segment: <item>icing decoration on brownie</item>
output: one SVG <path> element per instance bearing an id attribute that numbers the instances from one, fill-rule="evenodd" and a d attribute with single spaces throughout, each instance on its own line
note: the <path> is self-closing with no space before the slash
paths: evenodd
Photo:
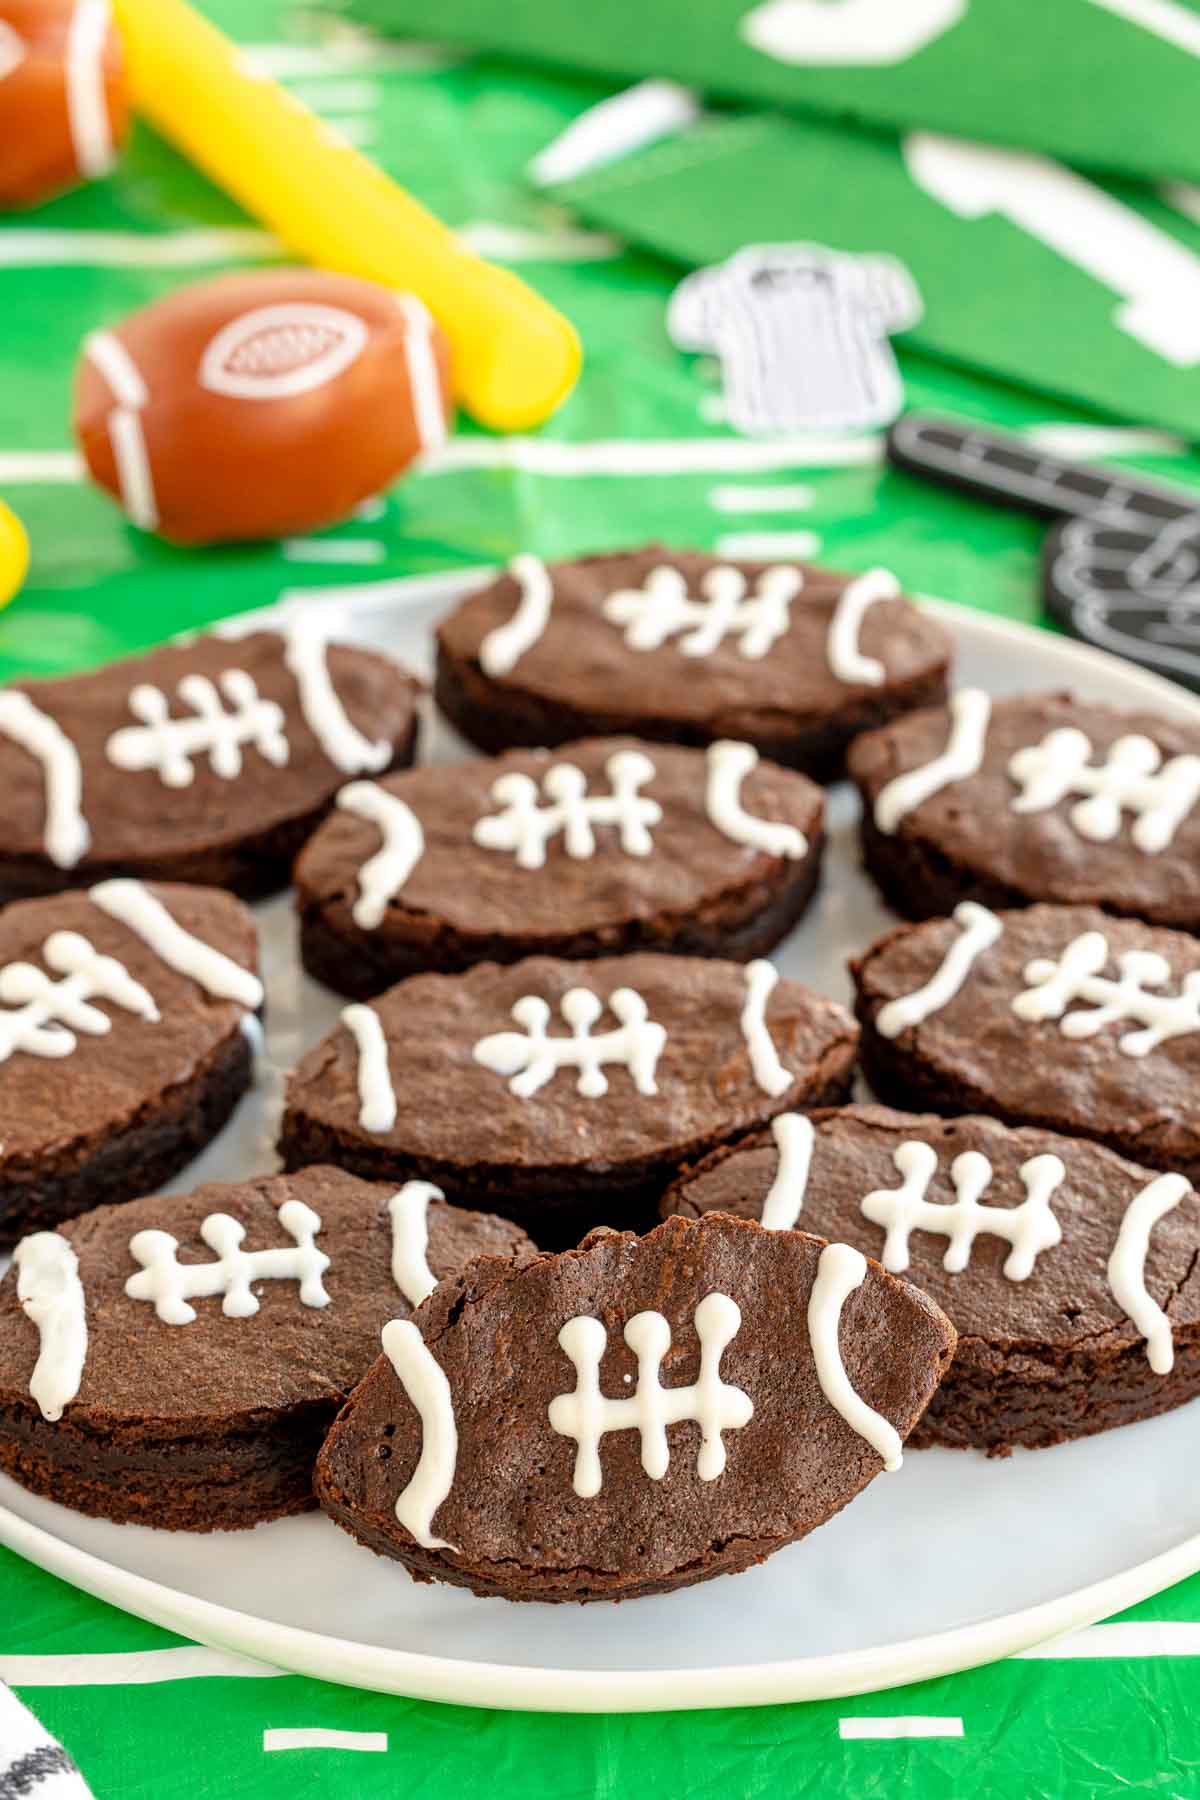
<path id="1" fill-rule="evenodd" d="M 205 347 L 197 371 L 198 384 L 213 392 L 239 399 L 268 400 L 294 397 L 331 383 L 357 359 L 368 342 L 368 327 L 357 314 L 330 305 L 293 301 L 253 309 L 225 323 Z"/>
<path id="2" fill-rule="evenodd" d="M 383 921 L 389 901 L 402 890 L 424 852 L 425 842 L 421 822 L 407 803 L 372 781 L 355 781 L 339 791 L 336 805 L 378 828 L 382 839 L 381 848 L 361 866 L 358 876 L 359 896 L 352 909 L 353 922 L 363 929 L 374 929 Z"/>
<path id="3" fill-rule="evenodd" d="M 1123 811 L 1134 814 L 1130 840 L 1139 851 L 1156 855 L 1169 846 L 1180 824 L 1200 799 L 1200 755 L 1180 754 L 1164 763 L 1156 744 L 1141 734 L 1126 735 L 1113 743 L 1103 763 L 1092 764 L 1093 746 L 1083 731 L 1069 727 L 1050 731 L 1038 745 L 1019 750 L 1009 759 L 1008 772 L 1022 790 L 1010 803 L 1016 813 L 1034 813 L 1048 810 L 1069 795 L 1084 795 L 1068 814 L 1075 831 L 1094 842 L 1109 842 L 1120 834 Z"/>
<path id="4" fill-rule="evenodd" d="M 55 1232 L 39 1232 L 22 1239 L 12 1254 L 17 1271 L 17 1298 L 39 1335 L 39 1352 L 29 1384 L 29 1393 L 48 1422 L 59 1421 L 65 1408 L 78 1394 L 87 1352 L 87 1332 L 85 1302 L 75 1253 L 65 1238 Z"/>
<path id="5" fill-rule="evenodd" d="M 879 791 L 874 804 L 874 823 L 881 834 L 892 835 L 904 817 L 947 786 L 975 775 L 982 765 L 991 710 L 991 698 L 981 689 L 969 688 L 957 691 L 948 702 L 951 723 L 944 751 L 929 763 L 893 778 Z"/>
<path id="6" fill-rule="evenodd" d="M 841 1357 L 839 1335 L 842 1312 L 848 1296 L 862 1285 L 868 1268 L 865 1257 L 851 1246 L 837 1243 L 826 1245 L 821 1253 L 807 1311 L 808 1331 L 819 1383 L 826 1398 L 847 1424 L 877 1452 L 889 1472 L 899 1469 L 902 1463 L 902 1444 L 896 1429 L 854 1391 Z"/>
<path id="7" fill-rule="evenodd" d="M 78 863 L 90 846 L 90 831 L 82 810 L 82 773 L 77 749 L 54 719 L 42 712 L 22 691 L 12 689 L 0 691 L 0 731 L 41 763 L 45 794 L 45 820 L 43 839 L 46 856 L 60 868 L 72 868 Z"/>
<path id="8" fill-rule="evenodd" d="M 1134 1019 L 1143 1028 L 1123 1033 L 1118 1040 L 1118 1050 L 1130 1057 L 1143 1057 L 1171 1038 L 1200 1031 L 1200 968 L 1187 973 L 1177 994 L 1154 993 L 1148 990 L 1165 987 L 1173 979 L 1169 962 L 1156 952 L 1136 949 L 1123 952 L 1116 960 L 1120 975 L 1114 979 L 1102 973 L 1109 959 L 1109 945 L 1102 932 L 1088 931 L 1072 941 L 1057 958 L 1037 958 L 1025 966 L 1024 977 L 1029 986 L 1012 1001 L 1012 1010 L 1025 1021 L 1057 1020 L 1062 1034 L 1075 1039 L 1092 1037 L 1111 1024 Z M 1092 1010 L 1066 1010 L 1076 999 L 1084 1001 Z"/>
<path id="9" fill-rule="evenodd" d="M 46 940 L 40 953 L 58 981 L 35 965 L 21 961 L 0 968 L 0 1006 L 15 1010 L 0 1012 L 0 1063 L 17 1051 L 52 1059 L 67 1056 L 77 1048 L 77 1034 L 104 1036 L 112 1029 L 110 1017 L 89 1002 L 102 998 L 152 1023 L 161 1017 L 152 996 L 117 959 L 99 954 L 85 937 L 72 931 L 55 931 Z"/>
<path id="10" fill-rule="evenodd" d="M 134 933 L 168 966 L 189 978 L 213 997 L 235 1001 L 253 1014 L 263 1005 L 264 991 L 260 978 L 221 951 L 187 932 L 163 905 L 139 880 L 118 878 L 95 885 L 89 891 L 89 898 L 99 909 Z"/>
<path id="11" fill-rule="evenodd" d="M 995 1174 L 989 1159 L 977 1151 L 965 1151 L 954 1159 L 949 1172 L 957 1197 L 953 1203 L 932 1202 L 926 1197 L 939 1162 L 935 1150 L 924 1142 L 911 1140 L 898 1145 L 892 1159 L 903 1181 L 900 1187 L 869 1192 L 860 1203 L 864 1217 L 885 1228 L 886 1238 L 881 1260 L 886 1270 L 902 1274 L 910 1265 L 909 1238 L 913 1230 L 945 1235 L 949 1240 L 942 1263 L 948 1273 L 960 1273 L 968 1267 L 976 1237 L 983 1234 L 1001 1237 L 1011 1246 L 1002 1270 L 1007 1280 L 1024 1281 L 1032 1273 L 1038 1254 L 1062 1242 L 1062 1230 L 1051 1208 L 1053 1196 L 1067 1175 L 1063 1161 L 1053 1154 L 1038 1155 L 1022 1164 L 1019 1171 L 1027 1198 L 1017 1207 L 986 1206 L 980 1203 Z"/>
<path id="12" fill-rule="evenodd" d="M 755 1081 L 762 1091 L 773 1097 L 780 1095 L 791 1085 L 792 1078 L 782 1064 L 766 1022 L 766 1012 L 769 998 L 779 979 L 778 973 L 770 963 L 762 959 L 749 963 L 745 969 L 746 998 L 740 1018 L 740 1026 L 747 1048 Z"/>
<path id="13" fill-rule="evenodd" d="M 677 569 L 666 565 L 649 571 L 642 588 L 616 591 L 603 601 L 604 618 L 623 629 L 625 645 L 635 651 L 653 651 L 676 637 L 678 652 L 689 657 L 705 657 L 724 644 L 726 636 L 735 637 L 742 658 L 759 661 L 790 626 L 790 605 L 804 584 L 800 570 L 782 566 L 767 568 L 757 577 L 753 594 L 748 597 L 749 581 L 738 569 L 726 566 L 711 567 L 701 578 L 702 599 L 690 596 L 685 576 Z"/>
<path id="14" fill-rule="evenodd" d="M 114 404 L 106 419 L 107 434 L 112 450 L 122 505 L 131 523 L 146 531 L 156 530 L 160 520 L 152 469 L 141 418 L 142 411 L 149 405 L 150 395 L 141 373 L 122 341 L 111 331 L 95 331 L 85 338 L 82 355 L 92 363 L 110 391 Z"/>
<path id="15" fill-rule="evenodd" d="M 802 1113 L 779 1114 L 772 1122 L 772 1134 L 779 1153 L 776 1176 L 764 1200 L 760 1223 L 766 1228 L 778 1230 L 793 1228 L 802 1210 L 810 1172 L 815 1135 L 811 1120 Z"/>
<path id="16" fill-rule="evenodd" d="M 789 823 L 761 820 L 746 812 L 741 803 L 741 786 L 759 763 L 759 754 L 751 744 L 725 740 L 708 746 L 705 809 L 710 823 L 723 835 L 735 843 L 776 856 L 799 861 L 810 847 L 803 833 Z"/>
<path id="17" fill-rule="evenodd" d="M 410 1320 L 393 1320 L 383 1327 L 381 1345 L 402 1387 L 421 1419 L 422 1448 L 415 1472 L 395 1503 L 395 1516 L 417 1543 L 428 1550 L 454 1550 L 458 1547 L 433 1535 L 432 1523 L 438 1509 L 452 1489 L 457 1460 L 457 1430 L 450 1386 L 442 1369 Z"/>
<path id="18" fill-rule="evenodd" d="M 484 637 L 479 650 L 479 663 L 485 675 L 493 679 L 509 674 L 528 650 L 540 640 L 549 621 L 553 599 L 553 584 L 544 563 L 537 556 L 522 554 L 513 558 L 508 565 L 508 571 L 518 586 L 519 594 L 517 609 L 505 624 L 492 630 Z"/>
<path id="19" fill-rule="evenodd" d="M 107 740 L 106 756 L 116 767 L 133 772 L 155 771 L 165 787 L 182 788 L 191 785 L 195 776 L 194 759 L 206 758 L 213 773 L 223 780 L 237 779 L 243 768 L 242 746 L 251 745 L 275 768 L 287 764 L 289 754 L 284 712 L 276 702 L 260 698 L 254 679 L 242 669 L 226 669 L 215 682 L 195 672 L 184 676 L 177 685 L 178 700 L 194 716 L 172 718 L 168 696 L 150 683 L 137 684 L 129 694 L 129 709 L 142 723 L 117 730 Z"/>
<path id="20" fill-rule="evenodd" d="M 300 1301 L 305 1307 L 322 1308 L 331 1303 L 321 1279 L 331 1259 L 314 1244 L 321 1227 L 321 1217 L 300 1200 L 291 1199 L 278 1208 L 279 1224 L 293 1240 L 293 1245 L 246 1253 L 241 1247 L 246 1234 L 245 1227 L 230 1215 L 218 1212 L 203 1219 L 198 1234 L 219 1259 L 213 1263 L 180 1263 L 177 1258 L 178 1240 L 166 1231 L 150 1229 L 137 1232 L 130 1241 L 130 1255 L 143 1267 L 126 1281 L 125 1292 L 129 1298 L 153 1303 L 157 1317 L 168 1325 L 187 1325 L 198 1316 L 188 1300 L 222 1295 L 222 1313 L 229 1318 L 248 1318 L 258 1313 L 260 1304 L 252 1284 L 270 1279 L 298 1282 Z"/>
<path id="21" fill-rule="evenodd" d="M 624 750 L 609 756 L 604 766 L 611 792 L 606 795 L 589 796 L 587 776 L 571 763 L 554 764 L 542 777 L 541 790 L 547 803 L 540 804 L 538 784 L 524 773 L 512 772 L 500 776 L 491 787 L 491 799 L 504 810 L 480 820 L 473 829 L 473 840 L 483 848 L 512 852 L 518 867 L 531 870 L 545 866 L 547 844 L 561 833 L 568 857 L 589 860 L 596 850 L 593 826 L 616 826 L 624 854 L 645 857 L 654 849 L 651 828 L 662 820 L 661 806 L 638 790 L 655 776 L 655 764 L 640 751 Z"/>
<path id="22" fill-rule="evenodd" d="M 875 1028 L 881 1036 L 891 1039 L 928 1018 L 946 1006 L 962 988 L 979 956 L 1002 935 L 1003 925 L 996 915 L 978 903 L 966 901 L 956 907 L 952 916 L 960 934 L 952 943 L 938 969 L 926 984 L 912 993 L 889 1002 L 881 1008 L 875 1020 Z"/>
<path id="23" fill-rule="evenodd" d="M 345 774 L 378 773 L 389 765 L 395 752 L 386 739 L 370 741 L 353 725 L 338 695 L 329 672 L 326 639 L 314 622 L 293 623 L 284 633 L 284 663 L 298 685 L 301 713 L 327 759 Z"/>
<path id="24" fill-rule="evenodd" d="M 876 568 L 850 582 L 839 595 L 828 630 L 826 653 L 828 667 L 838 680 L 849 685 L 881 686 L 887 677 L 884 663 L 862 653 L 859 646 L 859 634 L 863 618 L 869 609 L 880 600 L 897 598 L 901 590 L 895 576 L 885 569 Z"/>
<path id="25" fill-rule="evenodd" d="M 358 1055 L 357 1085 L 360 1104 L 359 1121 L 361 1128 L 376 1134 L 391 1131 L 396 1119 L 397 1103 L 390 1072 L 386 1037 L 378 1014 L 367 1004 L 355 1003 L 344 1008 L 340 1016 L 355 1042 Z"/>
<path id="26" fill-rule="evenodd" d="M 438 1283 L 427 1262 L 428 1226 L 427 1214 L 430 1201 L 445 1199 L 442 1190 L 429 1182 L 413 1180 L 406 1183 L 389 1201 L 388 1207 L 392 1228 L 393 1249 L 391 1266 L 394 1283 L 411 1306 L 417 1307 L 431 1294 Z"/>
<path id="27" fill-rule="evenodd" d="M 1163 1174 L 1154 1179 L 1135 1196 L 1126 1210 L 1108 1264 L 1108 1279 L 1113 1296 L 1147 1342 L 1147 1354 L 1152 1371 L 1159 1375 L 1169 1374 L 1175 1361 L 1171 1321 L 1149 1294 L 1145 1285 L 1145 1265 L 1152 1228 L 1192 1190 L 1185 1177 L 1175 1174 Z"/>
<path id="28" fill-rule="evenodd" d="M 593 1036 L 592 1029 L 605 1011 L 605 1003 L 587 988 L 568 989 L 559 1003 L 562 1018 L 572 1035 L 558 1038 L 548 1034 L 552 1011 L 544 999 L 530 994 L 519 998 L 510 1011 L 522 1031 L 494 1033 L 478 1041 L 472 1050 L 475 1061 L 509 1080 L 509 1091 L 521 1098 L 530 1098 L 562 1068 L 578 1068 L 577 1091 L 585 1097 L 601 1097 L 609 1090 L 603 1067 L 612 1064 L 625 1066 L 638 1093 L 649 1096 L 656 1094 L 655 1070 L 667 1040 L 666 1028 L 650 1020 L 644 998 L 630 988 L 615 989 L 606 1004 L 620 1022 L 619 1028 Z"/>
<path id="29" fill-rule="evenodd" d="M 567 1320 L 558 1335 L 558 1342 L 577 1372 L 574 1392 L 557 1395 L 548 1405 L 550 1428 L 577 1443 L 573 1480 L 574 1492 L 581 1498 L 592 1498 L 602 1490 L 600 1439 L 607 1433 L 635 1430 L 640 1434 L 642 1468 L 651 1480 L 662 1480 L 671 1461 L 666 1426 L 683 1421 L 696 1422 L 702 1433 L 695 1466 L 698 1478 L 706 1483 L 719 1477 L 727 1464 L 722 1432 L 742 1429 L 753 1417 L 754 1405 L 745 1391 L 724 1382 L 720 1375 L 721 1358 L 741 1326 L 741 1313 L 736 1303 L 724 1293 L 712 1292 L 695 1307 L 694 1322 L 701 1349 L 698 1379 L 687 1386 L 663 1388 L 660 1369 L 673 1341 L 668 1320 L 658 1311 L 644 1311 L 628 1319 L 622 1335 L 638 1361 L 635 1391 L 612 1400 L 600 1392 L 600 1371 L 608 1336 L 602 1321 L 584 1314 Z"/>

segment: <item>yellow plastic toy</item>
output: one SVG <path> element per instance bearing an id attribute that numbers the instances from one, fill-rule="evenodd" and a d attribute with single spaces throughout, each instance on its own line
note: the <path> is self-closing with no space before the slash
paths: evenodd
<path id="1" fill-rule="evenodd" d="M 301 256 L 316 264 L 414 292 L 427 304 L 451 342 L 453 379 L 461 403 L 483 424 L 505 432 L 529 428 L 543 422 L 566 398 L 578 375 L 582 353 L 573 325 L 524 283 L 464 249 L 440 221 L 282 88 L 248 70 L 235 45 L 183 0 L 115 0 L 114 12 L 124 43 L 135 106 L 157 129 Z"/>
<path id="2" fill-rule="evenodd" d="M 0 606 L 6 605 L 21 588 L 29 566 L 29 543 L 25 528 L 15 513 L 0 500 Z"/>

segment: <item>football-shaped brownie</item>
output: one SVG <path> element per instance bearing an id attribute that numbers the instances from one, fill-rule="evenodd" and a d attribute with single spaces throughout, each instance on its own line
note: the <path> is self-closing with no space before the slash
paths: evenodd
<path id="1" fill-rule="evenodd" d="M 952 1318 L 959 1337 L 955 1360 L 912 1437 L 912 1443 L 982 1448 L 995 1455 L 1054 1444 L 1167 1411 L 1200 1393 L 1200 1201 L 1183 1177 L 1141 1169 L 1092 1143 L 1033 1128 L 1011 1129 L 985 1116 L 945 1119 L 862 1104 L 815 1116 L 784 1114 L 743 1146 L 716 1152 L 671 1187 L 662 1214 L 696 1218 L 717 1211 L 848 1243 L 917 1284 Z"/>
<path id="2" fill-rule="evenodd" d="M 183 544 L 275 537 L 335 522 L 387 486 L 419 454 L 444 441 L 449 402 L 446 342 L 418 298 L 357 278 L 312 270 L 286 269 L 224 277 L 185 288 L 130 315 L 114 328 L 93 332 L 85 341 L 78 371 L 73 422 L 92 478 L 117 498 L 132 523 Z"/>
<path id="3" fill-rule="evenodd" d="M 851 963 L 862 1029 L 862 1065 L 876 1094 L 895 1105 L 949 1114 L 976 1112 L 1096 1140 L 1140 1163 L 1200 1179 L 1200 942 L 1187 935 L 1107 915 L 1094 908 L 1043 905 L 996 914 L 968 900 L 950 918 L 897 928 Z"/>
<path id="4" fill-rule="evenodd" d="M 427 1184 L 380 1187 L 327 1167 L 293 1174 L 201 1187 L 183 1197 L 156 1196 L 91 1211 L 55 1232 L 39 1232 L 21 1240 L 0 1290 L 0 1468 L 28 1488 L 80 1511 L 114 1520 L 196 1531 L 237 1528 L 311 1507 L 315 1455 L 336 1411 L 376 1358 L 383 1325 L 407 1317 L 435 1286 L 477 1257 L 530 1257 L 535 1247 L 505 1221 L 447 1206 Z"/>
<path id="5" fill-rule="evenodd" d="M 326 811 L 347 776 L 409 764 L 415 749 L 417 682 L 383 655 L 326 642 L 317 628 L 300 620 L 281 631 L 207 634 L 83 674 L 0 689 L 0 785 L 6 800 L 0 819 L 0 900 L 79 885 L 116 873 L 217 885 L 254 899 L 287 884 L 295 853 Z"/>
<path id="6" fill-rule="evenodd" d="M 63 190 L 108 173 L 129 126 L 128 85 L 119 42 L 106 0 L 0 0 L 0 207 L 23 207 L 39 203 Z"/>
<path id="7" fill-rule="evenodd" d="M 341 992 L 363 999 L 422 969 L 454 972 L 483 960 L 511 962 L 536 953 L 576 959 L 641 949 L 750 959 L 772 949 L 801 916 L 817 884 L 823 840 L 823 793 L 803 776 L 762 762 L 750 745 L 723 741 L 705 751 L 604 738 L 544 751 L 411 770 L 379 782 L 353 782 L 299 858 L 295 874 L 302 960 L 312 974 Z"/>
<path id="8" fill-rule="evenodd" d="M 979 689 L 957 692 L 948 707 L 921 711 L 858 739 L 849 753 L 849 769 L 862 794 L 864 861 L 888 900 L 904 916 L 917 919 L 948 914 L 964 898 L 998 908 L 1043 901 L 1090 905 L 1187 930 L 1200 930 L 1200 729 L 1157 714 L 1136 714 L 1055 692 L 992 700 Z"/>
<path id="9" fill-rule="evenodd" d="M 575 738 L 624 732 L 648 739 L 700 745 L 727 738 L 747 741 L 766 757 L 825 781 L 841 773 L 846 747 L 856 733 L 943 698 L 953 648 L 945 630 L 902 597 L 894 577 L 879 568 L 857 578 L 799 564 L 725 563 L 707 555 L 654 546 L 547 566 L 531 555 L 517 557 L 501 580 L 464 600 L 438 629 L 436 697 L 443 712 L 467 738 L 486 750 L 559 744 Z"/>
<path id="10" fill-rule="evenodd" d="M 502 1212 L 526 1225 L 541 1243 L 562 1246 L 598 1223 L 637 1227 L 651 1218 L 663 1189 L 682 1164 L 746 1133 L 783 1109 L 834 1103 L 848 1097 L 858 1030 L 846 1011 L 757 961 L 746 965 L 645 953 L 578 964 L 539 956 L 507 967 L 483 963 L 460 975 L 414 975 L 371 1003 L 347 1006 L 340 1025 L 306 1055 L 289 1078 L 280 1147 L 288 1168 L 326 1160 L 378 1179 L 424 1178 L 436 1182 L 451 1200 Z"/>
<path id="11" fill-rule="evenodd" d="M 215 1136 L 250 1082 L 257 1013 L 263 1004 L 254 922 L 240 902 L 217 890 L 116 879 L 82 890 L 7 906 L 0 919 L 0 1247 L 31 1230 L 52 1225 L 102 1201 L 121 1201 L 169 1179 Z"/>
<path id="12" fill-rule="evenodd" d="M 403 1562 L 413 1574 L 516 1600 L 613 1600 L 657 1593 L 749 1567 L 828 1520 L 885 1468 L 899 1467 L 903 1442 L 925 1409 L 954 1351 L 955 1331 L 932 1301 L 847 1246 L 715 1215 L 696 1223 L 673 1218 L 645 1238 L 602 1231 L 562 1256 L 543 1256 L 519 1268 L 485 1259 L 440 1287 L 412 1319 L 385 1326 L 382 1355 L 339 1417 L 318 1459 L 317 1492 L 322 1509 L 368 1548 Z"/>

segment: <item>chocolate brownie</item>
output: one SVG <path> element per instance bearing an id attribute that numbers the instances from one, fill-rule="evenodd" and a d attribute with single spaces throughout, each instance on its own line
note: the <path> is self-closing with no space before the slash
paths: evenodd
<path id="1" fill-rule="evenodd" d="M 951 1115 L 976 1112 L 1097 1140 L 1138 1163 L 1200 1179 L 1200 942 L 1184 934 L 1112 917 L 1094 908 L 1041 905 L 997 914 L 965 901 L 952 918 L 894 929 L 853 962 L 864 1069 L 876 1095 L 899 1106 Z"/>
<path id="2" fill-rule="evenodd" d="M 319 1446 L 340 1404 L 377 1357 L 382 1326 L 410 1314 L 437 1281 L 456 1275 L 475 1257 L 531 1256 L 535 1247 L 507 1222 L 449 1206 L 421 1183 L 401 1192 L 319 1166 L 292 1175 L 202 1186 L 186 1196 L 156 1196 L 89 1212 L 57 1231 L 24 1238 L 0 1287 L 0 1468 L 33 1491 L 91 1515 L 179 1530 L 205 1531 L 243 1527 L 312 1506 L 312 1471 Z"/>
<path id="3" fill-rule="evenodd" d="M 597 1223 L 636 1227 L 652 1219 L 656 1201 L 678 1167 L 760 1125 L 781 1109 L 831 1104 L 848 1096 L 858 1031 L 845 1009 L 791 981 L 778 981 L 772 966 L 644 954 L 577 963 L 538 957 L 508 966 L 481 964 L 461 975 L 414 975 L 374 1001 L 345 1008 L 342 1023 L 306 1055 L 289 1078 L 280 1149 L 288 1168 L 325 1160 L 380 1179 L 423 1178 L 437 1182 L 451 1200 L 499 1211 L 525 1225 L 544 1244 L 562 1248 Z"/>
<path id="4" fill-rule="evenodd" d="M 578 959 L 641 949 L 748 959 L 770 951 L 800 918 L 816 887 L 823 844 L 823 793 L 802 775 L 760 762 L 752 746 L 725 741 L 705 751 L 603 738 L 566 746 L 558 753 L 539 751 L 407 771 L 378 782 L 353 782 L 299 858 L 295 874 L 302 960 L 311 974 L 343 993 L 363 999 L 422 969 L 451 973 L 482 961 L 511 962 L 536 953 Z"/>
<path id="5" fill-rule="evenodd" d="M 167 1181 L 216 1135 L 251 1080 L 255 1015 L 263 1004 L 254 922 L 243 904 L 220 890 L 115 879 L 90 889 L 12 904 L 0 916 L 0 1248 L 28 1230 L 51 1226 L 98 1203 L 125 1200 Z"/>
<path id="6" fill-rule="evenodd" d="M 848 1243 L 914 1282 L 951 1316 L 959 1337 L 954 1362 L 913 1435 L 912 1443 L 984 1448 L 993 1455 L 1056 1444 L 1169 1410 L 1200 1393 L 1200 1201 L 1181 1176 L 1153 1174 L 1092 1143 L 977 1116 L 949 1120 L 862 1104 L 814 1116 L 782 1115 L 738 1149 L 720 1149 L 674 1184 L 662 1204 L 663 1216 L 701 1217 L 715 1210 Z"/>
<path id="7" fill-rule="evenodd" d="M 514 1600 L 613 1600 L 658 1593 L 750 1567 L 829 1520 L 883 1470 L 900 1465 L 901 1446 L 928 1404 L 953 1353 L 955 1330 L 932 1301 L 847 1246 L 714 1215 L 696 1223 L 674 1218 L 646 1236 L 596 1232 L 577 1250 L 514 1267 L 482 1260 L 439 1289 L 411 1320 L 385 1327 L 383 1354 L 340 1415 L 318 1459 L 316 1490 L 323 1509 L 365 1546 L 402 1562 L 417 1579 L 436 1579 Z"/>
<path id="8" fill-rule="evenodd" d="M 387 658 L 362 649 L 326 644 L 316 628 L 301 621 L 283 629 L 232 637 L 233 628 L 184 641 L 81 675 L 0 688 L 0 786 L 7 799 L 0 821 L 0 901 L 81 886 L 116 874 L 215 885 L 254 899 L 287 885 L 293 859 L 349 775 L 408 765 L 415 754 L 417 682 Z"/>
<path id="9" fill-rule="evenodd" d="M 469 740 L 491 753 L 512 746 L 552 746 L 581 737 L 627 733 L 654 740 L 703 745 L 725 738 L 745 740 L 770 759 L 825 781 L 841 774 L 846 747 L 856 734 L 944 697 L 953 644 L 944 629 L 902 597 L 895 579 L 881 569 L 859 578 L 796 563 L 724 562 L 705 554 L 653 545 L 544 567 L 534 556 L 517 557 L 497 583 L 465 599 L 439 627 L 435 694 L 441 710 Z"/>
<path id="10" fill-rule="evenodd" d="M 962 690 L 947 707 L 921 711 L 862 737 L 851 748 L 848 767 L 861 792 L 864 862 L 890 903 L 907 918 L 947 915 L 963 898 L 1002 908 L 1042 901 L 1088 905 L 1186 930 L 1200 930 L 1200 729 L 1153 713 L 1132 713 L 1058 693 L 1020 695 L 994 701 L 978 690 Z"/>

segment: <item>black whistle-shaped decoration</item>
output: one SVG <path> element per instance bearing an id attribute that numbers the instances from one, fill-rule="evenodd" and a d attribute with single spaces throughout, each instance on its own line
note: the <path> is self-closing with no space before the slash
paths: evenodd
<path id="1" fill-rule="evenodd" d="M 1042 594 L 1055 619 L 1077 637 L 1200 691 L 1200 494 L 1040 453 L 1015 435 L 970 428 L 950 419 L 908 412 L 891 427 L 887 437 L 887 460 L 904 471 L 1055 521 L 1044 542 L 1042 557 Z"/>

